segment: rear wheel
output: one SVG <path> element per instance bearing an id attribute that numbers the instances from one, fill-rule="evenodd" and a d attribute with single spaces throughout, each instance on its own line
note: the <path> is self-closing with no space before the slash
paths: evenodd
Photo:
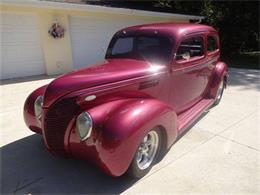
<path id="1" fill-rule="evenodd" d="M 216 96 L 214 105 L 218 105 L 220 102 L 222 98 L 224 89 L 224 80 L 222 80 L 219 86 Z"/>
<path id="2" fill-rule="evenodd" d="M 157 160 L 161 150 L 162 140 L 162 138 L 161 133 L 159 129 L 152 129 L 151 132 L 150 130 L 139 145 L 134 157 L 128 170 L 128 174 L 133 177 L 136 178 L 140 178 L 147 174 Z"/>

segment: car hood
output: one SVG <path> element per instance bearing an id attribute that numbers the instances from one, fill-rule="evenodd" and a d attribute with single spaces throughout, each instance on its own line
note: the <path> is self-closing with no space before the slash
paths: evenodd
<path id="1" fill-rule="evenodd" d="M 148 75 L 157 73 L 162 71 L 166 67 L 162 65 L 154 65 L 144 61 L 125 59 L 110 59 L 102 62 L 89 67 L 80 69 L 63 75 L 57 78 L 50 83 L 47 87 L 44 96 L 44 102 L 43 106 L 48 107 L 59 98 L 63 96 L 72 92 L 93 87 L 111 83 L 115 82 Z"/>

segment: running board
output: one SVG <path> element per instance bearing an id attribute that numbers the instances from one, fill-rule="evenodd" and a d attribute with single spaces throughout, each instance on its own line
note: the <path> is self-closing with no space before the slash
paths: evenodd
<path id="1" fill-rule="evenodd" d="M 214 103 L 214 99 L 202 99 L 195 105 L 191 107 L 191 108 L 177 116 L 177 123 L 178 133 L 180 133 L 182 132 L 186 129 L 200 117 L 203 113 L 204 112 L 208 110 L 213 104 Z"/>

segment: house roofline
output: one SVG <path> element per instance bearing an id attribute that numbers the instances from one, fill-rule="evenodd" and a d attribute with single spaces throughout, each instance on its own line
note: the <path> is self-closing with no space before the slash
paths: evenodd
<path id="1" fill-rule="evenodd" d="M 44 8 L 48 8 L 64 10 L 70 9 L 79 11 L 100 12 L 106 13 L 130 15 L 141 16 L 151 16 L 156 17 L 169 18 L 173 17 L 177 19 L 184 20 L 201 20 L 205 18 L 202 16 L 178 14 L 165 13 L 161 12 L 147 11 L 132 9 L 123 8 L 119 8 L 100 6 L 95 5 L 83 4 L 68 3 L 60 2 L 43 1 L 35 0 L 0 0 L 0 5 L 6 5 L 27 6 Z"/>

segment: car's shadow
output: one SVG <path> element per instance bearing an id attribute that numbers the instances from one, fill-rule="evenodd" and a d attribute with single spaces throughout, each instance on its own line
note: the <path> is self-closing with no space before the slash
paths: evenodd
<path id="1" fill-rule="evenodd" d="M 135 183 L 136 181 L 124 176 L 116 178 L 108 176 L 99 170 L 98 168 L 83 161 L 72 159 L 65 159 L 52 156 L 45 148 L 41 136 L 37 135 L 32 135 L 27 137 L 6 145 L 1 148 L 1 194 L 11 193 L 13 194 L 17 193 L 36 194 L 118 194 L 124 191 Z"/>
<path id="2" fill-rule="evenodd" d="M 123 192 L 130 187 L 137 181 L 130 178 L 126 175 L 119 177 L 112 177 L 105 174 L 95 166 L 81 160 L 60 158 L 62 157 L 56 157 L 50 154 L 45 147 L 43 141 L 42 136 L 35 134 L 8 144 L 1 148 L 1 194 L 22 194 L 100 194 L 118 194 Z M 191 130 L 194 125 L 208 113 L 206 110 L 192 125 L 179 135 L 175 143 L 182 137 Z M 170 147 L 162 157 L 158 160 L 160 161 L 170 151 Z"/>

